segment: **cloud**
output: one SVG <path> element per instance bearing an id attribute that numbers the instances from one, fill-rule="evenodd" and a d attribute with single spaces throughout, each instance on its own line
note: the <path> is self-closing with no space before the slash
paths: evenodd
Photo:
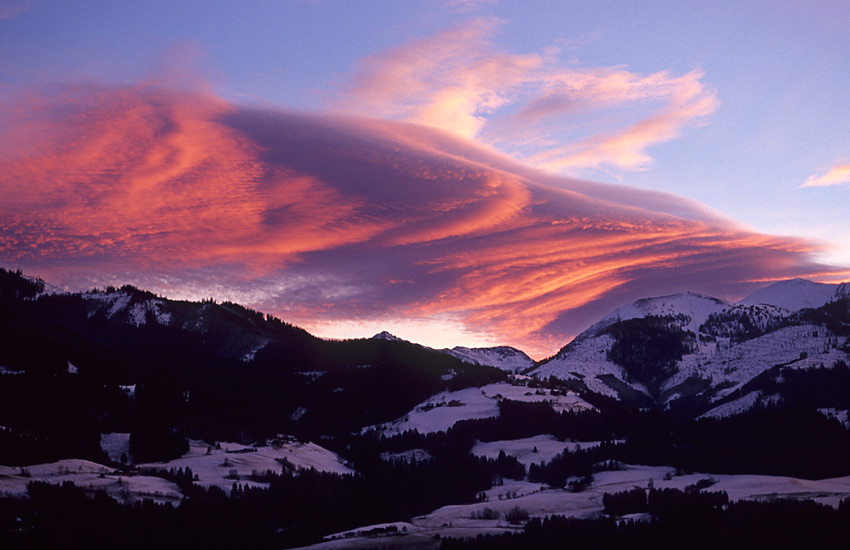
<path id="1" fill-rule="evenodd" d="M 454 335 L 459 327 L 497 342 L 517 345 L 538 356 L 550 353 L 610 309 L 637 298 L 689 289 L 734 298 L 769 280 L 835 272 L 811 259 L 818 247 L 810 242 L 750 232 L 694 203 L 672 195 L 571 179 L 538 171 L 472 141 L 432 128 L 403 122 L 236 107 L 206 93 L 178 92 L 147 86 L 109 88 L 88 85 L 55 88 L 2 103 L 4 124 L 0 153 L 0 262 L 76 288 L 127 281 L 170 296 L 230 298 L 310 328 L 405 319 L 408 324 L 445 322 Z"/>
<path id="2" fill-rule="evenodd" d="M 0 21 L 13 18 L 28 12 L 36 2 L 36 0 L 6 0 L 2 6 L 0 6 Z"/>
<path id="3" fill-rule="evenodd" d="M 643 76 L 618 67 L 584 67 L 559 63 L 556 48 L 543 53 L 513 54 L 499 49 L 492 40 L 502 22 L 494 18 L 483 17 L 365 58 L 342 88 L 335 107 L 345 111 L 418 123 L 445 130 L 466 138 L 475 138 L 549 170 L 574 172 L 581 169 L 611 166 L 622 169 L 640 169 L 652 161 L 646 149 L 679 136 L 682 129 L 698 123 L 717 108 L 716 92 L 702 83 L 702 73 L 696 70 L 679 77 L 663 71 Z"/>
<path id="4" fill-rule="evenodd" d="M 830 168 L 825 174 L 818 176 L 814 175 L 810 176 L 807 180 L 801 187 L 812 187 L 829 186 L 850 183 L 850 163 L 844 162 L 839 162 Z"/>

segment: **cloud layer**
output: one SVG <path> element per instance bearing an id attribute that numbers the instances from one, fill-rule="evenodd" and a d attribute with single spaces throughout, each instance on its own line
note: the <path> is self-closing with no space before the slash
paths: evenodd
<path id="1" fill-rule="evenodd" d="M 236 107 L 209 95 L 172 92 L 152 87 L 118 88 L 81 86 L 58 88 L 5 100 L 0 152 L 0 262 L 78 288 L 128 280 L 168 295 L 232 298 L 307 327 L 367 319 L 455 319 L 472 332 L 491 335 L 496 341 L 520 346 L 539 356 L 553 351 L 601 315 L 633 298 L 690 290 L 735 298 L 766 281 L 797 276 L 814 277 L 830 269 L 810 260 L 817 247 L 802 240 L 753 233 L 676 196 L 559 177 L 534 170 L 465 139 L 424 126 L 375 119 L 312 115 Z"/>
<path id="2" fill-rule="evenodd" d="M 677 137 L 682 129 L 696 124 L 717 108 L 716 92 L 702 83 L 699 70 L 677 77 L 665 71 L 643 76 L 621 68 L 589 68 L 559 62 L 557 50 L 519 55 L 502 51 L 490 41 L 502 22 L 493 18 L 481 18 L 363 59 L 345 87 L 337 106 L 347 111 L 429 125 L 468 138 L 476 138 L 522 157 L 536 166 L 550 170 L 573 172 L 583 169 L 610 166 L 625 169 L 640 169 L 651 162 L 648 147 Z"/>

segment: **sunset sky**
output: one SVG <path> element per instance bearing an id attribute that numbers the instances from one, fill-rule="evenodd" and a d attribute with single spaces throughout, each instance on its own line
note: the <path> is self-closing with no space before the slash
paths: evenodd
<path id="1" fill-rule="evenodd" d="M 173 298 L 236 300 L 329 337 L 361 337 L 385 330 L 430 346 L 514 344 L 538 358 L 552 353 L 605 313 L 637 298 L 691 290 L 733 300 L 773 281 L 797 276 L 831 283 L 850 279 L 850 40 L 850 3 L 841 1 L 584 1 L 410 0 L 102 1 L 0 0 L 0 266 L 32 273 L 72 290 L 129 282 Z"/>

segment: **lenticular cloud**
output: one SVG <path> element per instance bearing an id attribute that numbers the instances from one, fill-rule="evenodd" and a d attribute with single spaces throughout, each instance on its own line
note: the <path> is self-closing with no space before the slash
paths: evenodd
<path id="1" fill-rule="evenodd" d="M 746 293 L 756 281 L 816 275 L 829 269 L 811 262 L 812 243 L 750 232 L 693 203 L 674 196 L 553 176 L 539 172 L 465 139 L 409 123 L 242 108 L 208 95 L 173 92 L 150 87 L 116 88 L 85 86 L 49 90 L 38 96 L 7 98 L 0 155 L 0 260 L 5 267 L 18 267 L 76 289 L 114 282 L 132 282 L 169 295 L 231 298 L 306 326 L 364 319 L 429 319 L 449 315 L 470 330 L 539 354 L 553 351 L 600 314 L 631 299 L 689 289 L 730 297 Z"/>

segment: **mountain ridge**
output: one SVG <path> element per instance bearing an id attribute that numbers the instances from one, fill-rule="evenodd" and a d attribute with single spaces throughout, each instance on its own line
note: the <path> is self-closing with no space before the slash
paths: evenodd
<path id="1" fill-rule="evenodd" d="M 65 315 L 97 325 L 103 333 L 92 340 L 102 346 L 110 339 L 142 341 L 154 334 L 168 345 L 186 347 L 178 352 L 188 359 L 180 371 L 197 372 L 212 365 L 245 365 L 263 372 L 278 372 L 315 382 L 317 375 L 308 373 L 343 372 L 375 363 L 369 352 L 355 351 L 348 356 L 326 350 L 345 346 L 357 351 L 366 346 L 405 346 L 405 353 L 437 354 L 475 366 L 493 367 L 509 374 L 526 373 L 540 381 L 554 377 L 577 391 L 589 392 L 641 406 L 673 406 L 676 401 L 698 400 L 705 412 L 728 401 L 754 379 L 778 365 L 811 368 L 849 360 L 846 309 L 847 284 L 829 285 L 798 279 L 777 283 L 754 293 L 735 304 L 709 296 L 691 292 L 641 299 L 616 309 L 586 329 L 550 359 L 535 363 L 523 351 L 510 347 L 433 349 L 405 341 L 385 331 L 368 340 L 324 341 L 278 319 L 231 303 L 172 301 L 128 285 L 78 293 L 58 292 L 42 280 L 5 272 L 4 297 L 13 300 L 26 300 L 34 311 L 55 303 L 60 314 L 54 322 L 61 333 L 74 330 Z M 136 357 L 110 374 L 125 384 L 134 384 L 142 372 Z M 435 372 L 444 383 L 466 369 L 448 365 Z M 65 368 L 69 360 L 84 371 L 92 367 L 73 357 L 55 357 L 52 362 Z M 793 311 L 779 304 L 821 304 L 818 308 Z M 418 403 L 442 388 L 437 387 L 415 395 Z M 163 355 L 142 347 L 140 356 L 163 359 Z M 300 403 L 288 414 L 303 419 L 301 408 L 311 409 Z M 329 386 L 335 375 L 315 383 Z M 281 365 L 318 365 L 308 369 Z M 177 334 L 186 334 L 187 341 L 179 343 Z"/>

